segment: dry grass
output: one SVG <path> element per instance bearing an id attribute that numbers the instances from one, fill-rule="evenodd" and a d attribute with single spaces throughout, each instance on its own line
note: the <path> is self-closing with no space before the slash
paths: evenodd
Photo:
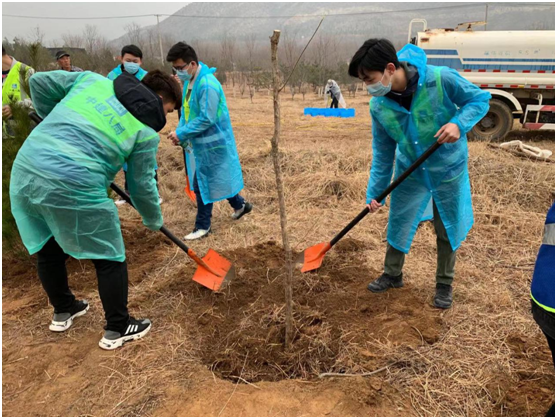
<path id="1" fill-rule="evenodd" d="M 443 324 L 443 333 L 431 340 L 419 323 L 412 323 L 411 312 L 406 320 L 416 331 L 412 345 L 373 336 L 373 328 L 389 329 L 389 312 L 369 319 L 370 336 L 357 340 L 348 324 L 336 338 L 327 325 L 318 331 L 312 344 L 316 359 L 339 343 L 331 370 L 360 373 L 395 362 L 385 373 L 385 381 L 393 390 L 391 402 L 407 414 L 430 416 L 472 416 L 542 413 L 544 407 L 513 391 L 520 384 L 534 391 L 553 374 L 551 361 L 540 333 L 529 312 L 529 282 L 542 231 L 545 214 L 554 196 L 555 171 L 552 165 L 523 160 L 481 143 L 470 143 L 470 166 L 476 224 L 458 255 L 454 308 L 437 315 Z M 129 208 L 121 209 L 124 230 L 142 246 L 153 246 L 152 254 L 135 248 L 133 243 L 127 242 L 128 252 L 139 254 L 130 260 L 131 273 L 130 300 L 134 313 L 147 313 L 159 321 L 148 339 L 113 355 L 95 353 L 76 358 L 81 366 L 97 366 L 100 382 L 80 390 L 72 401 L 54 412 L 61 414 L 143 415 L 161 412 L 161 407 L 170 402 L 168 388 L 210 388 L 225 385 L 216 378 L 206 378 L 199 367 L 204 343 L 197 324 L 202 317 L 221 316 L 213 304 L 216 300 L 195 287 L 184 287 L 193 266 L 181 253 L 152 233 L 145 233 L 136 214 Z M 348 100 L 356 110 L 356 118 L 343 119 L 303 117 L 303 106 L 323 106 L 320 99 L 283 98 L 282 164 L 292 246 L 297 251 L 330 238 L 363 208 L 371 155 L 371 131 L 366 96 Z M 223 254 L 270 240 L 280 241 L 280 228 L 275 183 L 269 151 L 272 132 L 272 98 L 265 93 L 257 95 L 252 105 L 248 97 L 236 98 L 229 92 L 228 101 L 245 178 L 245 197 L 256 205 L 253 214 L 236 224 L 229 220 L 230 208 L 225 202 L 216 205 L 213 216 L 213 235 L 193 246 L 200 255 L 211 247 Z M 366 245 L 349 250 L 349 258 L 333 257 L 326 260 L 332 272 L 340 273 L 354 268 L 355 259 L 361 275 L 354 279 L 372 306 L 375 297 L 365 295 L 365 284 L 382 269 L 388 211 L 384 209 L 365 219 L 349 236 Z M 171 146 L 163 134 L 158 159 L 163 211 L 167 226 L 181 236 L 193 227 L 196 209 L 184 196 L 183 160 L 179 150 Z M 435 269 L 435 235 L 431 226 L 420 227 L 405 267 L 406 280 L 417 301 L 426 306 L 433 297 Z M 17 312 L 20 325 L 34 324 L 24 345 L 61 343 L 61 338 L 44 332 L 44 321 L 50 312 L 38 287 L 32 290 L 42 303 L 33 313 Z M 279 304 L 262 313 L 256 303 L 245 309 L 237 329 L 248 335 L 255 324 L 281 324 L 282 308 Z M 98 329 L 102 313 L 93 282 L 75 289 L 93 301 L 93 314 L 67 338 L 76 340 L 80 331 Z M 330 287 L 329 292 L 344 293 L 344 284 L 318 275 L 296 276 L 300 288 L 311 295 L 317 287 Z M 2 388 L 7 408 L 18 414 L 9 402 L 30 400 L 21 389 L 7 384 Z M 10 345 L 21 339 L 21 329 L 4 326 L 4 345 Z M 554 142 L 549 136 L 528 136 L 524 139 L 554 151 Z M 72 284 L 80 276 L 93 277 L 91 266 L 73 272 Z M 228 396 L 205 414 L 217 414 L 228 405 Z M 306 379 L 325 371 L 300 365 Z M 195 313 L 193 301 L 208 303 L 204 313 Z M 310 319 L 298 304 L 298 323 Z M 370 363 L 362 364 L 362 352 L 374 355 Z M 236 414 L 233 398 L 225 413 Z M 12 351 L 3 361 L 13 361 L 19 357 Z M 517 351 L 516 341 L 522 342 L 523 352 Z M 264 279 L 280 283 L 278 276 Z M 22 296 L 9 288 L 9 296 Z M 389 296 L 394 304 L 400 293 Z M 289 414 L 305 414 L 302 408 Z M 372 414 L 390 414 L 385 409 Z M 46 388 L 55 384 L 43 381 Z"/>

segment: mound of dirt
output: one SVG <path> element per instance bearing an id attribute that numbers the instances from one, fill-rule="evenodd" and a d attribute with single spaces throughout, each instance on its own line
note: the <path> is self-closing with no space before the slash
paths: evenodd
<path id="1" fill-rule="evenodd" d="M 250 248 L 238 249 L 224 254 L 236 265 L 237 277 L 223 293 L 218 295 L 206 293 L 189 301 L 189 307 L 196 320 L 202 360 L 209 368 L 223 378 L 234 380 L 242 379 L 250 382 L 279 380 L 293 378 L 313 378 L 321 372 L 361 372 L 375 369 L 390 361 L 374 352 L 371 343 L 378 341 L 397 346 L 401 344 L 413 346 L 436 342 L 443 328 L 439 311 L 432 308 L 430 304 L 417 296 L 411 286 L 398 291 L 395 299 L 390 293 L 374 295 L 366 290 L 370 270 L 362 266 L 361 252 L 366 250 L 366 244 L 353 240 L 345 240 L 328 255 L 323 267 L 317 272 L 303 275 L 295 269 L 293 290 L 294 300 L 294 338 L 291 350 L 284 349 L 285 318 L 284 309 L 284 252 L 273 240 Z"/>

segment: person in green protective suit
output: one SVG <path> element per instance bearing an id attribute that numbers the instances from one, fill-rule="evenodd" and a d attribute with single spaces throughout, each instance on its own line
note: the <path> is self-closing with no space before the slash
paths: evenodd
<path id="1" fill-rule="evenodd" d="M 107 189 L 124 163 L 128 163 L 128 180 L 131 199 L 148 229 L 159 230 L 163 223 L 154 176 L 155 158 L 159 141 L 158 132 L 166 125 L 166 114 L 180 105 L 181 95 L 178 83 L 170 76 L 156 70 L 147 74 L 141 82 L 126 72 L 113 82 L 95 73 L 54 71 L 35 74 L 30 80 L 31 95 L 36 112 L 44 119 L 25 141 L 14 161 L 10 186 L 12 211 L 23 242 L 29 253 L 37 255 L 39 277 L 54 309 L 50 331 L 66 331 L 72 324 L 74 318 L 85 314 L 89 307 L 85 300 L 77 300 L 69 289 L 65 263 L 69 256 L 79 259 L 92 259 L 97 272 L 99 292 L 105 313 L 106 331 L 99 344 L 104 349 L 115 349 L 127 341 L 143 337 L 152 326 L 148 319 L 135 319 L 128 314 L 127 303 L 128 277 L 124 245 L 116 206 L 107 194 Z"/>
<path id="2" fill-rule="evenodd" d="M 397 53 L 391 42 L 385 39 L 370 39 L 356 52 L 349 66 L 349 74 L 364 81 L 371 96 L 370 109 L 372 119 L 373 157 L 366 202 L 371 212 L 378 210 L 384 203 L 374 200 L 390 183 L 394 169 L 396 178 L 404 171 L 430 146 L 436 141 L 443 144 L 429 159 L 392 192 L 390 207 L 387 238 L 388 242 L 383 274 L 368 286 L 369 290 L 376 293 L 403 286 L 402 272 L 405 256 L 408 252 L 419 223 L 432 200 L 433 222 L 437 236 L 437 262 L 435 307 L 447 309 L 452 305 L 452 286 L 457 250 L 473 224 L 470 183 L 467 166 L 468 154 L 466 134 L 488 111 L 491 95 L 466 80 L 452 69 L 427 65 L 425 51 L 414 45 L 407 45 Z"/>

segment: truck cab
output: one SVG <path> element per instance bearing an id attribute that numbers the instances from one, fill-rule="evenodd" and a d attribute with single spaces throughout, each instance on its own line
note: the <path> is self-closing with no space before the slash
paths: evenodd
<path id="1" fill-rule="evenodd" d="M 486 140 L 498 140 L 504 138 L 513 127 L 515 121 L 519 121 L 524 129 L 555 130 L 555 31 L 477 31 L 472 28 L 486 22 L 472 22 L 460 24 L 454 29 L 428 29 L 425 19 L 413 19 L 409 26 L 408 42 L 417 45 L 425 51 L 428 59 L 428 64 L 453 68 L 469 81 L 491 93 L 490 109 L 486 115 L 472 130 L 469 134 L 472 138 Z M 417 23 L 423 27 L 413 35 L 413 29 Z"/>

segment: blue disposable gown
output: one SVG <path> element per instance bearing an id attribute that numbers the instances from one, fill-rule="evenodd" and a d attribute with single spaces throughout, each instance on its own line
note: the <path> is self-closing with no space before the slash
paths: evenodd
<path id="1" fill-rule="evenodd" d="M 193 191 L 193 179 L 194 173 L 197 177 L 202 200 L 206 204 L 233 197 L 239 193 L 244 186 L 242 172 L 225 96 L 221 85 L 213 74 L 217 70 L 200 63 L 201 68 L 194 82 L 189 102 L 185 102 L 188 86 L 185 82 L 183 94 L 184 100 L 181 118 L 176 133 L 182 145 L 186 150 L 191 149 L 192 153 L 187 152 L 190 187 Z M 193 153 L 194 161 L 190 161 Z"/>
<path id="2" fill-rule="evenodd" d="M 23 242 L 31 255 L 38 252 L 50 238 L 54 237 L 65 253 L 79 259 L 99 259 L 125 261 L 125 251 L 117 208 L 107 194 L 107 189 L 124 162 L 128 162 L 128 183 L 132 201 L 143 218 L 143 223 L 152 230 L 159 230 L 163 223 L 154 176 L 155 158 L 160 137 L 153 129 L 140 122 L 116 99 L 112 82 L 93 72 L 75 72 L 54 71 L 34 74 L 29 81 L 35 110 L 44 120 L 27 138 L 14 161 L 10 184 L 10 195 L 12 210 Z"/>
<path id="3" fill-rule="evenodd" d="M 398 250 L 408 253 L 417 228 L 432 197 L 435 202 L 448 235 L 452 249 L 456 250 L 465 238 L 473 223 L 470 185 L 467 165 L 468 153 L 466 133 L 488 112 L 490 93 L 480 89 L 460 76 L 457 72 L 446 67 L 434 67 L 426 64 L 426 56 L 422 49 L 413 45 L 406 45 L 398 54 L 399 61 L 405 61 L 417 67 L 419 75 L 418 88 L 414 96 L 410 112 L 388 97 L 374 97 L 370 102 L 372 121 L 372 144 L 373 158 L 367 192 L 368 203 L 386 189 L 392 177 L 395 159 L 395 177 L 399 176 L 431 145 L 436 141 L 434 137 L 439 128 L 449 122 L 454 123 L 459 127 L 461 136 L 457 142 L 443 145 L 416 171 L 392 192 L 388 226 L 388 242 Z"/>

